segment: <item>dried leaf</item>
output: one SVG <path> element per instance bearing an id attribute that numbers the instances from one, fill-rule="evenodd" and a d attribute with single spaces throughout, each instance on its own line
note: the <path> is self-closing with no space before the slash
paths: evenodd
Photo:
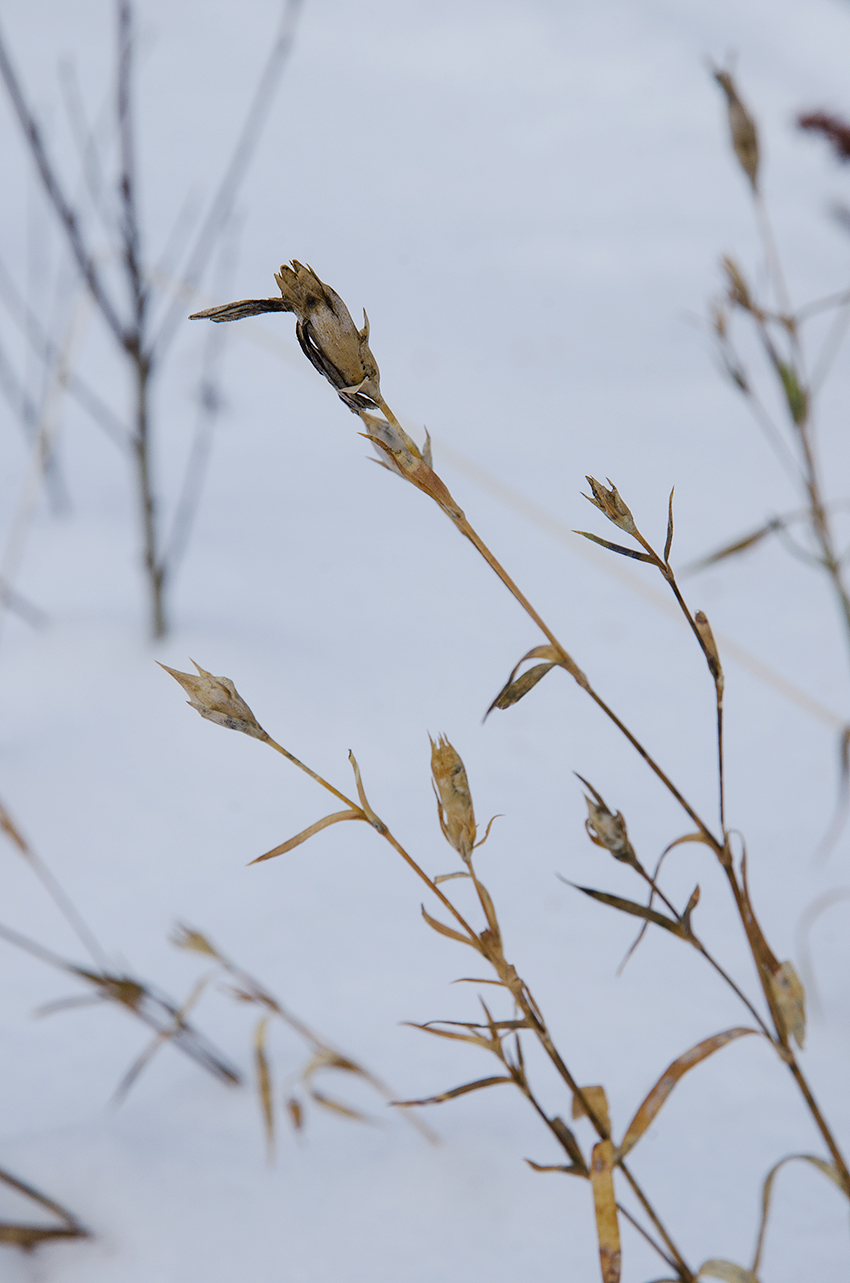
<path id="1" fill-rule="evenodd" d="M 687 565 L 679 574 L 685 575 L 698 572 L 727 558 L 749 549 L 760 543 L 763 539 L 783 528 L 787 523 L 785 519 L 779 518 L 772 518 L 763 526 L 747 535 L 737 539 L 715 552 Z"/>
<path id="2" fill-rule="evenodd" d="M 621 545 L 614 543 L 589 532 L 578 530 L 574 530 L 573 532 L 611 551 L 627 557 L 648 563 L 653 564 L 654 559 L 647 554 L 636 550 L 627 548 Z"/>
<path id="3" fill-rule="evenodd" d="M 256 1027 L 254 1041 L 255 1063 L 257 1075 L 257 1086 L 266 1135 L 267 1155 L 269 1159 L 273 1158 L 275 1141 L 273 1099 L 270 1069 L 266 1053 L 265 1036 L 269 1017 L 262 1017 Z"/>
<path id="4" fill-rule="evenodd" d="M 805 1001 L 805 990 L 791 962 L 786 960 L 770 977 L 770 983 L 773 999 L 783 1021 L 787 1034 L 794 1037 L 799 1047 L 803 1047 L 806 1028 Z"/>
<path id="5" fill-rule="evenodd" d="M 648 907 L 618 896 L 581 886 L 561 877 L 564 882 L 592 898 L 624 912 L 660 926 L 681 937 L 683 933 L 680 924 Z"/>
<path id="6" fill-rule="evenodd" d="M 606 1092 L 603 1086 L 596 1086 L 581 1087 L 581 1092 L 597 1119 L 601 1121 L 609 1135 L 611 1131 L 609 1111 Z M 574 1120 L 589 1116 L 582 1099 L 578 1095 L 574 1095 L 572 1103 L 572 1116 Z"/>
<path id="7" fill-rule="evenodd" d="M 290 1097 L 286 1102 L 286 1107 L 293 1129 L 299 1131 L 303 1128 L 304 1122 L 303 1108 L 299 1101 L 294 1097 Z"/>
<path id="8" fill-rule="evenodd" d="M 409 1026 L 433 1035 L 451 1040 L 461 1041 L 478 1046 L 487 1051 L 493 1051 L 493 1045 L 491 1041 L 477 1035 L 456 1033 L 449 1030 L 439 1029 L 430 1024 L 418 1024 L 414 1022 L 403 1022 Z"/>
<path id="9" fill-rule="evenodd" d="M 793 367 L 777 359 L 776 367 L 782 383 L 790 413 L 794 423 L 798 426 L 805 422 L 808 412 L 808 394 L 799 382 L 797 374 Z"/>
<path id="10" fill-rule="evenodd" d="M 664 553 L 664 562 L 669 565 L 669 558 L 672 547 L 674 531 L 673 506 L 674 488 L 672 488 L 670 494 L 668 504 L 668 515 L 667 532 Z"/>
<path id="11" fill-rule="evenodd" d="M 784 1157 L 773 1166 L 764 1181 L 762 1196 L 762 1215 L 752 1269 L 753 1276 L 758 1271 L 763 1248 L 773 1186 L 775 1177 L 784 1165 L 793 1161 L 804 1161 L 814 1166 L 836 1184 L 842 1192 L 850 1196 L 850 1192 L 845 1187 L 840 1173 L 835 1165 L 816 1156 L 805 1154 L 792 1154 Z"/>
<path id="12" fill-rule="evenodd" d="M 322 830 L 335 823 L 350 820 L 361 820 L 365 817 L 359 810 L 346 810 L 326 816 L 292 838 L 250 862 L 251 865 L 282 855 L 292 850 Z"/>
<path id="13" fill-rule="evenodd" d="M 525 1161 L 534 1171 L 542 1173 L 549 1172 L 559 1172 L 583 1176 L 587 1175 L 584 1167 L 579 1167 L 575 1165 L 542 1165 L 526 1158 Z"/>
<path id="14" fill-rule="evenodd" d="M 556 666 L 553 662 L 537 664 L 515 680 L 508 683 L 497 696 L 488 708 L 486 716 L 494 709 L 505 710 L 518 702 L 533 689 L 552 668 Z"/>
<path id="15" fill-rule="evenodd" d="M 687 933 L 691 934 L 692 930 L 691 925 L 691 914 L 698 904 L 700 899 L 700 888 L 698 883 L 690 897 L 682 916 L 682 920 Z"/>
<path id="16" fill-rule="evenodd" d="M 309 1094 L 315 1103 L 333 1113 L 356 1121 L 365 1122 L 373 1121 L 367 1115 L 328 1096 L 313 1089 Z"/>
<path id="17" fill-rule="evenodd" d="M 718 649 L 710 625 L 703 611 L 698 611 L 694 616 L 694 622 L 701 641 L 710 671 L 715 681 L 722 690 L 723 674 Z"/>
<path id="18" fill-rule="evenodd" d="M 424 906 L 421 906 L 421 913 L 427 923 L 437 932 L 447 937 L 471 946 L 480 952 L 480 948 L 476 939 L 471 938 L 431 917 L 424 908 Z"/>
<path id="19" fill-rule="evenodd" d="M 583 1172 L 587 1171 L 585 1160 L 578 1142 L 572 1130 L 566 1125 L 560 1117 L 554 1117 L 548 1121 L 551 1129 L 573 1161 L 575 1165 L 580 1167 Z"/>
<path id="20" fill-rule="evenodd" d="M 614 1151 L 611 1140 L 602 1140 L 593 1147 L 590 1179 L 592 1186 L 603 1283 L 619 1283 L 621 1255 L 617 1208 L 613 1178 Z"/>
<path id="21" fill-rule="evenodd" d="M 746 1027 L 736 1027 L 710 1037 L 690 1049 L 670 1064 L 642 1103 L 631 1122 L 617 1153 L 618 1160 L 623 1158 L 646 1132 L 675 1086 L 690 1069 L 732 1041 L 742 1036 L 756 1034 L 757 1030 Z"/>
<path id="22" fill-rule="evenodd" d="M 461 878 L 469 878 L 470 874 L 466 871 L 456 871 L 451 873 L 434 877 L 433 881 L 435 885 L 451 880 Z"/>
<path id="23" fill-rule="evenodd" d="M 500 1076 L 494 1076 L 471 1082 L 432 1097 L 415 1100 L 399 1101 L 389 1101 L 391 1105 L 403 1108 L 436 1104 L 488 1087 L 501 1083 L 509 1083 L 513 1081 L 510 1077 Z"/>
<path id="24" fill-rule="evenodd" d="M 698 1279 L 709 1277 L 722 1280 L 726 1283 L 758 1283 L 756 1276 L 746 1269 L 733 1263 L 720 1259 L 712 1259 L 707 1261 L 701 1266 L 697 1276 Z"/>

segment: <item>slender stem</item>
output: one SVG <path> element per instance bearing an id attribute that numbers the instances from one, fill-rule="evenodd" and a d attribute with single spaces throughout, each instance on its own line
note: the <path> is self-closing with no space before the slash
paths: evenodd
<path id="1" fill-rule="evenodd" d="M 149 585 L 151 621 L 151 634 L 156 638 L 164 636 L 167 630 L 164 606 L 164 593 L 165 569 L 159 560 L 156 517 L 156 503 L 153 493 L 150 462 L 148 395 L 151 367 L 148 360 L 138 352 L 134 359 L 136 403 L 134 445 L 139 502 L 142 520 L 143 544 L 143 561 Z"/>

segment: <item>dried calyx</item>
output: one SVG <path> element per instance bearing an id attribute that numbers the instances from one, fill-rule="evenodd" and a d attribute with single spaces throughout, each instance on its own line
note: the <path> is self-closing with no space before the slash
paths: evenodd
<path id="1" fill-rule="evenodd" d="M 629 840 L 625 821 L 620 812 L 611 813 L 604 800 L 588 781 L 579 775 L 578 777 L 593 796 L 585 795 L 588 811 L 588 818 L 585 822 L 586 831 L 594 844 L 608 850 L 615 859 L 637 866 L 637 858 Z"/>
<path id="2" fill-rule="evenodd" d="M 332 288 L 322 282 L 311 268 L 293 260 L 291 266 L 282 265 L 275 278 L 281 293 L 281 298 L 243 300 L 192 314 L 191 319 L 208 319 L 218 322 L 233 321 L 268 312 L 281 311 L 294 313 L 296 317 L 296 336 L 303 351 L 315 368 L 332 384 L 340 397 L 354 413 L 378 407 L 381 403 L 378 366 L 368 344 L 369 324 L 364 311 L 364 326 L 358 331 L 345 304 Z"/>
<path id="3" fill-rule="evenodd" d="M 626 533 L 637 536 L 637 529 L 630 510 L 609 478 L 607 488 L 590 475 L 586 478 L 593 494 L 583 496 L 603 513 L 609 520 Z"/>
<path id="4" fill-rule="evenodd" d="M 248 706 L 236 690 L 230 678 L 215 676 L 203 669 L 193 660 L 199 676 L 178 671 L 163 664 L 159 665 L 176 679 L 189 697 L 188 703 L 203 717 L 227 728 L 239 731 L 253 737 L 264 740 L 269 737 L 259 724 Z"/>
<path id="5" fill-rule="evenodd" d="M 475 842 L 477 832 L 472 801 L 465 769 L 462 760 L 452 745 L 443 735 L 436 742 L 431 740 L 431 766 L 435 793 L 438 801 L 438 812 L 441 829 L 446 840 L 461 856 L 465 862 L 469 862 Z"/>

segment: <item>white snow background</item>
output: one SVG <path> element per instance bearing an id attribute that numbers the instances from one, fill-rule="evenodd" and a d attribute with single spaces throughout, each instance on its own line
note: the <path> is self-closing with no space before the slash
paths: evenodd
<path id="1" fill-rule="evenodd" d="M 72 401 L 65 402 L 56 453 L 66 509 L 41 496 L 15 586 L 50 616 L 41 630 L 9 615 L 0 642 L 0 795 L 117 965 L 185 997 L 204 963 L 168 943 L 176 920 L 198 927 L 332 1041 L 388 1079 L 401 1097 L 421 1097 L 495 1071 L 484 1054 L 428 1037 L 401 1022 L 475 1017 L 474 961 L 420 920 L 421 885 L 366 826 L 336 826 L 285 857 L 248 870 L 247 862 L 331 810 L 321 790 L 261 745 L 201 721 L 154 660 L 228 675 L 271 734 L 346 792 L 353 786 L 346 753 L 356 752 L 372 804 L 431 873 L 455 867 L 434 815 L 427 734 L 447 733 L 466 762 L 479 822 L 502 813 L 477 862 L 500 911 L 509 956 L 532 987 L 578 1080 L 606 1085 L 618 1132 L 669 1061 L 747 1014 L 681 943 L 651 931 L 621 977 L 615 975 L 635 922 L 575 893 L 555 875 L 629 895 L 639 891 L 629 874 L 586 840 L 579 770 L 627 820 L 636 849 L 650 862 L 688 821 L 574 683 L 555 671 L 515 709 L 481 718 L 517 658 L 540 640 L 534 626 L 432 502 L 373 465 L 355 420 L 299 353 L 289 315 L 229 325 L 220 374 L 224 396 L 198 521 L 171 596 L 173 631 L 160 645 L 147 642 L 135 505 L 125 458 Z M 652 574 L 543 527 L 463 468 L 467 458 L 562 525 L 611 533 L 580 495 L 586 472 L 613 479 L 649 535 L 663 544 L 668 490 L 676 485 L 676 565 L 798 503 L 788 481 L 714 361 L 704 320 L 726 251 L 750 269 L 759 253 L 745 181 L 730 155 L 723 99 L 706 66 L 731 56 L 765 142 L 765 185 L 795 300 L 814 298 L 846 283 L 850 243 L 827 210 L 850 195 L 850 174 L 792 125 L 800 108 L 850 109 L 850 8 L 837 0 L 605 0 L 305 1 L 293 52 L 233 218 L 227 272 L 212 269 L 194 306 L 276 293 L 271 273 L 292 256 L 311 264 L 358 316 L 367 307 L 384 393 L 415 435 L 431 429 L 436 465 L 473 522 L 600 690 L 705 814 L 715 816 L 713 691 L 688 631 L 630 588 Z M 267 1167 L 251 1065 L 252 1013 L 211 991 L 193 1019 L 248 1075 L 242 1091 L 225 1089 L 172 1048 L 161 1051 L 118 1111 L 108 1100 L 147 1037 L 135 1021 L 106 1005 L 32 1020 L 38 1005 L 76 991 L 71 980 L 2 944 L 2 1164 L 72 1208 L 94 1236 L 23 1257 L 3 1247 L 0 1274 L 16 1283 L 160 1283 L 595 1280 L 599 1270 L 589 1186 L 528 1168 L 562 1158 L 518 1092 L 481 1092 L 428 1111 L 437 1147 L 345 1080 L 332 1089 L 381 1116 L 363 1127 L 315 1110 L 297 1139 L 281 1124 L 277 1162 Z M 846 833 L 825 866 L 812 858 L 835 801 L 837 727 L 848 711 L 847 659 L 826 584 L 776 544 L 686 583 L 714 627 L 835 712 L 835 725 L 796 704 L 727 656 L 728 817 L 747 837 L 754 897 L 777 955 L 796 959 L 795 926 L 815 895 L 848 884 Z M 750 1261 L 764 1173 L 785 1152 L 824 1152 L 787 1073 L 757 1038 L 731 1045 L 682 1080 L 631 1163 L 694 1266 L 709 1256 Z M 137 105 L 145 243 L 158 254 L 186 197 L 210 199 L 280 18 L 274 0 L 140 0 Z M 73 58 L 88 113 L 100 112 L 112 85 L 114 10 L 101 0 L 6 0 L 2 26 L 60 169 L 76 192 L 78 168 L 57 82 L 58 62 Z M 80 293 L 4 95 L 0 253 L 59 341 Z M 815 1170 L 791 1166 L 778 1179 L 764 1283 L 843 1277 L 848 1261 L 846 1204 Z M 803 1064 L 839 1136 L 850 1140 L 846 903 L 828 911 L 812 934 L 821 1010 L 813 1012 Z M 156 393 L 155 484 L 168 517 L 192 442 L 207 324 L 186 322 Z M 668 860 L 668 885 L 681 902 L 701 882 L 700 927 L 750 992 L 756 986 L 723 880 L 706 852 L 689 845 Z M 79 945 L 9 844 L 2 849 L 3 922 L 82 962 Z M 847 353 L 841 354 L 822 402 L 821 443 L 831 496 L 847 495 Z M 78 352 L 79 371 L 120 407 L 127 379 L 95 317 Z M 2 536 L 6 539 L 30 463 L 22 432 L 3 406 Z M 624 1226 L 625 1283 L 664 1275 L 665 1266 Z M 305 1056 L 295 1039 L 274 1035 L 275 1099 L 288 1091 Z M 529 1060 L 548 1108 L 569 1114 L 559 1083 L 533 1054 Z M 37 387 L 38 369 L 5 315 L 2 341 Z"/>

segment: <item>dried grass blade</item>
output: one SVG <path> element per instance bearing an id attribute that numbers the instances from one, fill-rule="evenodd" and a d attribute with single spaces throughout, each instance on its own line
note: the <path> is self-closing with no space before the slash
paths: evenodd
<path id="1" fill-rule="evenodd" d="M 532 1160 L 526 1159 L 524 1161 L 535 1171 L 540 1173 L 551 1172 L 560 1172 L 582 1176 L 586 1176 L 585 1168 L 574 1165 L 544 1165 L 538 1164 Z"/>
<path id="2" fill-rule="evenodd" d="M 367 1123 L 373 1121 L 366 1114 L 330 1097 L 316 1090 L 311 1090 L 310 1095 L 314 1102 L 329 1111 L 343 1117 L 356 1121 Z"/>
<path id="3" fill-rule="evenodd" d="M 408 1026 L 433 1035 L 451 1040 L 463 1041 L 480 1047 L 485 1050 L 492 1051 L 492 1045 L 490 1041 L 474 1034 L 462 1034 L 436 1028 L 429 1024 L 419 1024 L 412 1022 L 403 1022 Z"/>
<path id="4" fill-rule="evenodd" d="M 282 855 L 292 850 L 325 828 L 335 823 L 350 820 L 362 820 L 364 817 L 360 811 L 348 810 L 328 815 L 287 841 L 250 862 L 251 865 Z"/>
<path id="5" fill-rule="evenodd" d="M 664 551 L 664 558 L 665 564 L 669 564 L 669 558 L 673 542 L 674 529 L 673 508 L 674 488 L 672 488 L 670 494 L 668 504 L 668 518 L 666 539 Z"/>
<path id="6" fill-rule="evenodd" d="M 597 544 L 609 550 L 624 556 L 652 564 L 654 559 L 647 554 L 623 546 L 612 542 L 591 533 L 579 530 L 572 531 Z"/>
<path id="7" fill-rule="evenodd" d="M 551 1129 L 576 1166 L 586 1174 L 587 1170 L 585 1160 L 578 1142 L 574 1134 L 561 1118 L 556 1116 L 548 1121 Z"/>
<path id="8" fill-rule="evenodd" d="M 735 540 L 731 543 L 723 546 L 715 552 L 688 564 L 680 573 L 683 576 L 699 572 L 727 558 L 752 548 L 768 536 L 784 528 L 790 521 L 780 518 L 772 518 L 763 526 L 747 535 Z"/>
<path id="9" fill-rule="evenodd" d="M 480 948 L 476 939 L 471 938 L 431 917 L 422 905 L 421 912 L 423 917 L 428 924 L 437 932 L 449 938 L 471 946 L 480 952 Z"/>
<path id="10" fill-rule="evenodd" d="M 471 1082 L 431 1097 L 416 1100 L 398 1101 L 389 1101 L 391 1105 L 403 1108 L 436 1104 L 479 1090 L 501 1083 L 513 1083 L 513 1078 L 502 1076 L 493 1076 Z"/>
<path id="11" fill-rule="evenodd" d="M 602 1140 L 593 1147 L 590 1179 L 593 1193 L 603 1283 L 619 1283 L 621 1256 L 619 1228 L 613 1177 L 614 1150 L 611 1140 Z"/>
<path id="12" fill-rule="evenodd" d="M 528 670 L 514 681 L 509 681 L 498 694 L 486 711 L 485 719 L 493 709 L 505 710 L 518 702 L 533 689 L 552 668 L 556 666 L 554 662 L 548 662 L 539 664 Z"/>
<path id="13" fill-rule="evenodd" d="M 757 1030 L 746 1027 L 735 1027 L 713 1036 L 694 1046 L 669 1065 L 642 1103 L 631 1122 L 617 1153 L 618 1160 L 622 1159 L 646 1132 L 675 1086 L 688 1071 L 705 1059 L 731 1042 L 745 1035 L 756 1034 Z"/>
<path id="14" fill-rule="evenodd" d="M 564 882 L 592 898 L 626 913 L 643 919 L 662 927 L 680 937 L 682 936 L 682 929 L 680 924 L 648 907 L 612 894 L 599 891 L 572 883 L 568 879 L 560 878 Z"/>
<path id="15" fill-rule="evenodd" d="M 274 1156 L 275 1140 L 275 1129 L 271 1075 L 266 1049 L 266 1029 L 270 1017 L 264 1015 L 257 1024 L 254 1039 L 254 1047 L 258 1094 L 263 1118 L 267 1150 L 267 1158 L 270 1162 Z"/>

